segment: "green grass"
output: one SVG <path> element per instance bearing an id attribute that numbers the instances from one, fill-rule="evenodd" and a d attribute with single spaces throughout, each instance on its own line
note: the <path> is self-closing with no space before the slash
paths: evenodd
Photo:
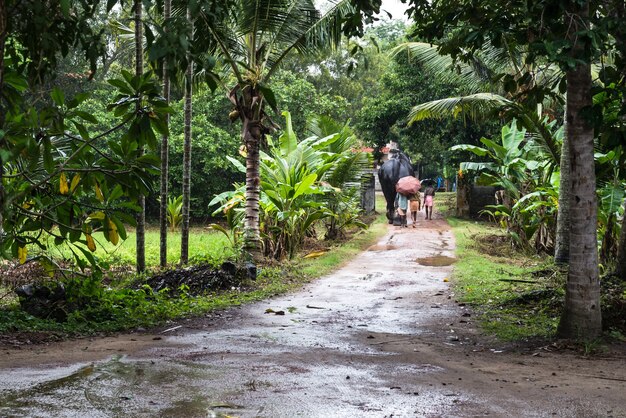
<path id="1" fill-rule="evenodd" d="M 223 260 L 233 255 L 228 239 L 221 233 L 203 228 L 191 228 L 189 240 L 189 260 Z M 108 264 L 116 266 L 128 265 L 133 266 L 136 261 L 136 236 L 134 230 L 128 230 L 127 239 L 119 242 L 117 246 L 105 240 L 101 233 L 93 234 L 96 242 L 96 250 L 94 254 L 98 259 Z M 158 267 L 160 257 L 160 234 L 158 228 L 147 228 L 145 241 L 146 249 L 146 266 L 151 267 Z M 168 243 L 167 260 L 169 265 L 173 265 L 179 262 L 181 250 L 181 232 L 168 232 Z M 69 259 L 73 257 L 68 246 L 55 247 L 51 238 L 48 243 L 53 257 L 61 259 Z"/>
<path id="2" fill-rule="evenodd" d="M 437 192 L 435 198 L 435 207 L 437 211 L 441 213 L 445 216 L 453 216 L 455 212 L 456 207 L 456 192 Z"/>
<path id="3" fill-rule="evenodd" d="M 503 341 L 517 341 L 550 338 L 554 336 L 559 319 L 562 300 L 564 277 L 552 263 L 544 257 L 528 257 L 511 249 L 506 237 L 498 238 L 503 236 L 502 231 L 487 224 L 453 218 L 448 218 L 456 237 L 458 261 L 455 265 L 453 280 L 458 301 L 471 305 L 478 313 L 481 326 L 489 333 L 493 334 Z M 515 282 L 509 280 L 520 280 L 529 281 L 534 283 Z"/>

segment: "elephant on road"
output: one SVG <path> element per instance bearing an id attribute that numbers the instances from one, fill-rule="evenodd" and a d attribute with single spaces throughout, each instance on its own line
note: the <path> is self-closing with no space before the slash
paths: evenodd
<path id="1" fill-rule="evenodd" d="M 389 156 L 389 160 L 384 163 L 380 168 L 378 172 L 379 181 L 386 201 L 386 212 L 387 218 L 390 224 L 393 223 L 394 215 L 394 203 L 396 195 L 396 191 L 395 187 L 398 180 L 403 177 L 408 176 L 414 176 L 414 171 L 409 157 L 398 150 L 391 149 Z"/>

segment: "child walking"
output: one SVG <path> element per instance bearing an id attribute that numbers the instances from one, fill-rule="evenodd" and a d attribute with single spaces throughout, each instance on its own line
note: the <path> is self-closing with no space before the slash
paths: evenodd
<path id="1" fill-rule="evenodd" d="M 409 201 L 410 199 L 409 205 L 411 214 L 412 224 L 412 228 L 416 228 L 417 217 L 417 213 L 421 208 L 421 198 L 420 193 L 419 191 L 414 194 L 410 196 Z"/>
<path id="2" fill-rule="evenodd" d="M 432 220 L 432 215 L 433 207 L 434 203 L 435 189 L 433 186 L 429 184 L 425 189 L 424 192 L 424 206 L 426 215 L 426 219 L 431 220 Z"/>

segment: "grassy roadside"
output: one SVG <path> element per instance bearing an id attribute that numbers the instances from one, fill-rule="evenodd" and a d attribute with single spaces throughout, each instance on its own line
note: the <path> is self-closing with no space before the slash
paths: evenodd
<path id="1" fill-rule="evenodd" d="M 233 254 L 227 238 L 221 233 L 202 227 L 191 227 L 189 241 L 189 257 L 191 261 L 198 260 L 225 259 Z M 127 239 L 115 245 L 105 240 L 101 234 L 95 234 L 94 238 L 96 245 L 95 257 L 110 265 L 121 266 L 125 265 L 133 266 L 136 260 L 136 236 L 133 229 L 128 229 L 127 234 Z M 149 226 L 146 230 L 145 244 L 146 248 L 146 266 L 159 266 L 160 231 L 157 227 Z M 169 265 L 174 265 L 179 262 L 181 249 L 181 232 L 168 232 L 167 260 Z M 48 247 L 53 250 L 51 255 L 56 259 L 72 259 L 72 254 L 67 246 L 56 247 L 50 237 Z"/>
<path id="2" fill-rule="evenodd" d="M 375 243 L 386 231 L 386 220 L 384 214 L 378 214 L 367 230 L 357 232 L 347 241 L 338 243 L 319 258 L 304 258 L 267 265 L 260 268 L 257 280 L 244 282 L 239 286 L 226 291 L 218 291 L 198 296 L 191 295 L 182 290 L 176 298 L 165 293 L 128 287 L 133 280 L 127 276 L 114 278 L 105 290 L 96 280 L 91 284 L 87 278 L 80 281 L 81 294 L 93 294 L 98 301 L 97 305 L 91 306 L 72 312 L 64 322 L 36 318 L 20 310 L 16 298 L 0 300 L 0 341 L 3 334 L 14 334 L 27 333 L 30 340 L 48 341 L 66 337 L 157 326 L 170 320 L 201 315 L 216 309 L 221 309 L 267 298 L 294 290 L 316 278 L 328 274 L 348 261 L 365 248 Z M 221 242 L 221 235 L 200 230 L 195 232 L 191 246 L 197 253 L 196 261 L 217 260 L 224 259 L 225 243 Z M 134 240 L 130 236 L 121 247 L 102 252 L 102 256 L 110 257 L 108 261 L 119 266 L 133 262 L 126 259 L 133 254 Z M 158 258 L 158 239 L 148 238 L 146 242 L 152 244 L 154 251 L 147 249 L 148 260 L 151 254 Z M 385 208 L 380 197 L 377 201 L 377 208 Z M 176 246 L 175 239 L 170 241 L 170 246 Z M 41 334 L 36 339 L 33 332 Z M 158 231 L 150 231 L 155 234 L 158 238 Z"/>
<path id="3" fill-rule="evenodd" d="M 511 248 L 508 240 L 499 229 L 483 223 L 450 217 L 448 221 L 452 228 L 456 239 L 458 260 L 454 268 L 453 282 L 458 300 L 473 307 L 484 330 L 504 341 L 515 342 L 548 339 L 554 337 L 562 305 L 564 276 L 554 265 L 549 257 L 528 256 L 520 253 Z"/>

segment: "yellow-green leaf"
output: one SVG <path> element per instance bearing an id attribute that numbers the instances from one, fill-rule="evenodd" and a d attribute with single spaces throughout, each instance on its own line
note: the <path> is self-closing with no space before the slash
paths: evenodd
<path id="1" fill-rule="evenodd" d="M 100 188 L 98 183 L 96 183 L 95 188 L 95 193 L 97 198 L 100 202 L 104 202 L 104 197 L 102 192 Z"/>
<path id="2" fill-rule="evenodd" d="M 75 174 L 71 182 L 70 189 L 73 193 L 80 181 L 80 174 Z"/>
<path id="3" fill-rule="evenodd" d="M 69 191 L 67 179 L 65 174 L 63 171 L 60 176 L 59 190 L 61 194 L 65 195 L 68 194 Z"/>
<path id="4" fill-rule="evenodd" d="M 119 241 L 119 235 L 117 229 L 117 227 L 113 221 L 109 220 L 109 229 L 108 236 L 110 241 L 113 245 L 117 245 Z"/>
<path id="5" fill-rule="evenodd" d="M 88 216 L 90 219 L 99 220 L 104 220 L 106 216 L 104 212 L 100 211 L 89 214 Z"/>
<path id="6" fill-rule="evenodd" d="M 26 247 L 19 246 L 18 249 L 18 257 L 20 264 L 24 264 L 26 261 L 27 255 L 27 251 Z"/>
<path id="7" fill-rule="evenodd" d="M 93 237 L 90 235 L 92 234 L 85 234 L 86 236 L 86 240 L 88 249 L 92 252 L 95 252 L 96 250 L 96 246 Z"/>

